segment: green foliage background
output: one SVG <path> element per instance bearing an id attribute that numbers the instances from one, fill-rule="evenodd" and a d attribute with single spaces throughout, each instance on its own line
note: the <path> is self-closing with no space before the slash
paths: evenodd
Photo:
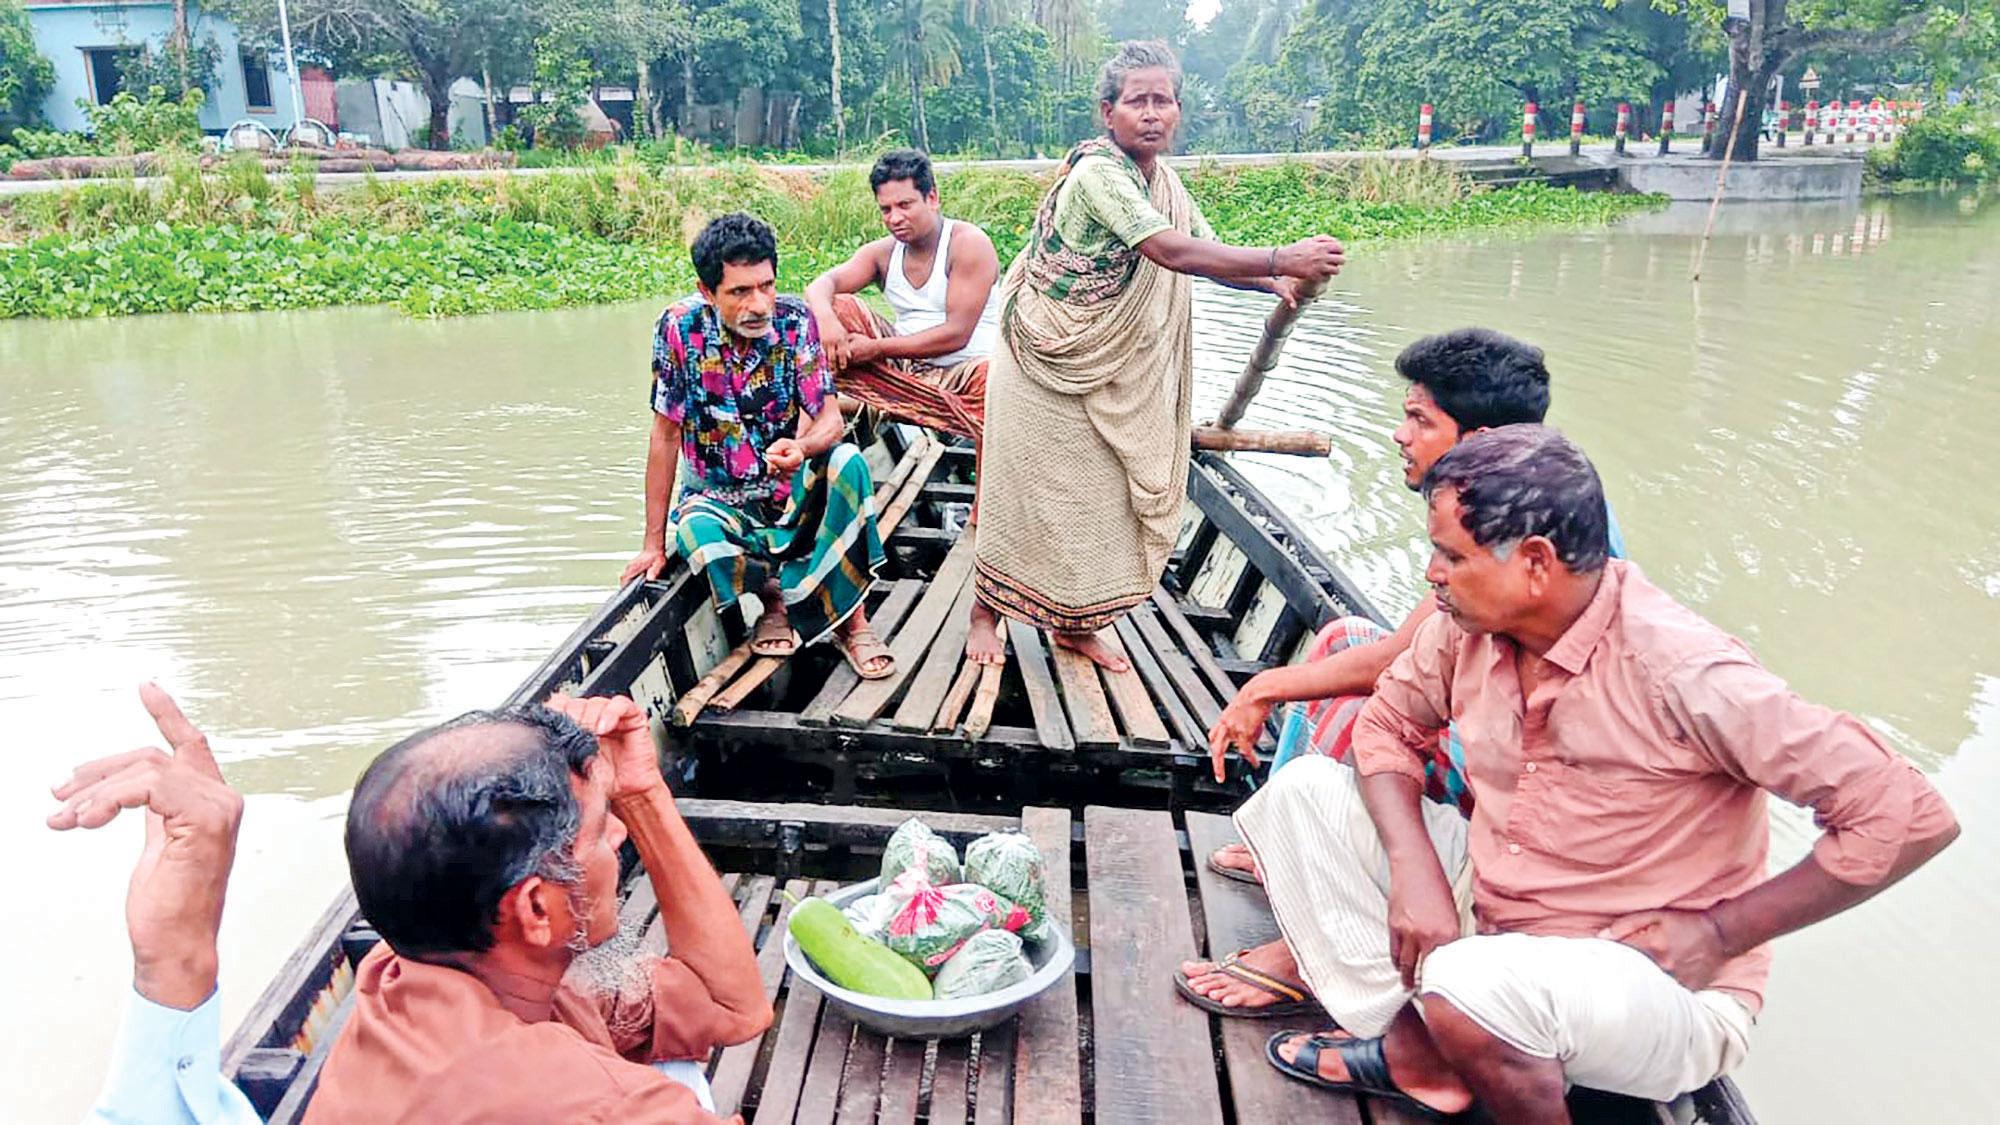
<path id="1" fill-rule="evenodd" d="M 202 176 L 189 161 L 175 163 L 159 189 L 118 181 L 20 198 L 0 215 L 0 247 L 0 316 L 74 317 L 149 312 L 274 309 L 389 302 L 419 317 L 558 307 L 675 295 L 694 286 L 685 246 L 707 219 L 728 210 L 748 209 L 770 221 L 779 233 L 781 286 L 794 291 L 882 231 L 861 171 L 814 177 L 745 164 L 654 172 L 630 157 L 611 165 L 541 176 L 383 184 L 323 193 L 308 170 L 270 178 L 253 162 L 233 163 L 222 176 Z M 1300 164 L 1191 172 L 1187 181 L 1222 238 L 1259 246 L 1325 232 L 1360 242 L 1515 225 L 1604 221 L 1658 204 L 1650 198 L 1531 187 L 1481 191 L 1436 162 L 1370 162 L 1332 169 Z M 939 187 L 952 214 L 981 224 L 1008 261 L 1024 243 L 1045 184 L 1035 174 L 979 169 L 946 174 Z"/>

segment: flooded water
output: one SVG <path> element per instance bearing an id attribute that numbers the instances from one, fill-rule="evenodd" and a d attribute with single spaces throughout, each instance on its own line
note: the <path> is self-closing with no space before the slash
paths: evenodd
<path id="1" fill-rule="evenodd" d="M 41 828 L 48 784 L 86 757 L 155 741 L 132 689 L 157 677 L 213 735 L 231 780 L 251 796 L 223 935 L 225 1021 L 232 1024 L 336 887 L 345 790 L 373 752 L 418 724 L 498 699 L 606 593 L 637 541 L 651 305 L 424 323 L 379 310 L 0 325 L 0 717 L 16 782 L 0 794 L 0 842 L 31 862 L 0 982 L 11 1003 L 0 1072 L 17 1120 L 73 1119 L 95 1089 L 125 994 L 122 898 L 139 826 L 59 837 Z M 1780 943 L 1768 1005 L 1740 1079 L 1764 1122 L 1975 1121 L 2000 1097 L 1986 1016 L 2000 1001 L 1981 920 L 1995 916 L 2000 763 L 2000 393 L 1990 365 L 2000 352 L 2000 207 L 1916 196 L 1849 207 L 1725 209 L 1698 287 L 1688 280 L 1702 209 L 1648 216 L 1618 228 L 1377 249 L 1359 247 L 1335 297 L 1311 311 L 1246 425 L 1323 428 L 1337 438 L 1330 462 L 1251 458 L 1251 471 L 1394 614 L 1421 589 L 1421 522 L 1389 442 L 1402 389 L 1388 362 L 1415 335 L 1483 323 L 1545 346 L 1555 378 L 1553 419 L 1596 457 L 1636 560 L 1658 582 L 1748 642 L 1804 695 L 1859 713 L 1934 776 L 1967 827 L 1953 850 L 1880 900 Z M 1218 404 L 1254 335 L 1264 304 L 1203 286 L 1197 308 L 1204 407 Z M 1813 835 L 1806 818 L 1780 812 L 1776 863 L 1802 856 Z"/>

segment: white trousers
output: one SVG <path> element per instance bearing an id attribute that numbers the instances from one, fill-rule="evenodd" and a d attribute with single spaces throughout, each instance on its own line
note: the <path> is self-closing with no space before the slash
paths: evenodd
<path id="1" fill-rule="evenodd" d="M 1276 919 L 1314 995 L 1343 1028 L 1359 1036 L 1380 1036 L 1403 1006 L 1420 997 L 1442 997 L 1491 1034 L 1528 1055 L 1559 1060 L 1570 1083 L 1662 1101 L 1701 1086 L 1741 1063 L 1753 1017 L 1727 992 L 1687 990 L 1636 949 L 1603 939 L 1473 933 L 1466 823 L 1454 809 L 1424 800 L 1422 814 L 1460 908 L 1463 938 L 1436 950 L 1420 968 L 1419 989 L 1407 990 L 1388 951 L 1388 857 L 1362 800 L 1354 770 L 1328 757 L 1306 756 L 1293 761 L 1237 812 L 1234 822 L 1260 868 Z"/>

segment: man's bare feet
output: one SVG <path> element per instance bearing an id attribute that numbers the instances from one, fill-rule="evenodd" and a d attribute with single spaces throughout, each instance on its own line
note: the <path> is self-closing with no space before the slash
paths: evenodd
<path id="1" fill-rule="evenodd" d="M 1221 971 L 1214 961 L 1189 961 L 1182 964 L 1181 969 L 1193 991 L 1225 1007 L 1245 1009 L 1256 1009 L 1284 1002 L 1279 995 Z M 1240 964 L 1268 976 L 1287 981 L 1299 981 L 1299 968 L 1287 944 L 1281 939 L 1249 950 L 1238 959 Z"/>
<path id="2" fill-rule="evenodd" d="M 1473 1102 L 1473 1093 L 1437 1052 L 1414 1009 L 1406 1006 L 1383 1037 L 1383 1048 L 1392 1081 L 1405 1094 L 1432 1109 L 1447 1115 L 1465 1112 Z M 1329 1049 L 1319 1051 L 1317 1073 L 1323 1079 L 1336 1082 L 1353 1081 L 1338 1051 Z M 1296 1062 L 1299 1048 L 1307 1042 L 1308 1033 L 1301 1033 L 1277 1044 L 1276 1053 L 1287 1062 Z M 1320 1033 L 1336 1039 L 1352 1038 L 1347 1031 L 1336 1029 Z"/>
<path id="3" fill-rule="evenodd" d="M 966 657 L 974 664 L 999 666 L 1005 663 L 1006 656 L 1005 643 L 1000 634 L 1000 619 L 996 612 L 983 601 L 975 596 L 970 613 L 970 626 L 965 649 Z"/>
<path id="4" fill-rule="evenodd" d="M 1211 854 L 1209 862 L 1215 867 L 1241 873 L 1258 883 L 1262 883 L 1261 874 L 1257 868 L 1250 850 L 1243 843 L 1230 843 L 1219 848 Z"/>
<path id="5" fill-rule="evenodd" d="M 1094 633 L 1079 633 L 1051 632 L 1050 636 L 1054 644 L 1083 655 L 1110 672 L 1121 673 L 1130 670 L 1130 664 L 1125 658 L 1112 649 Z"/>

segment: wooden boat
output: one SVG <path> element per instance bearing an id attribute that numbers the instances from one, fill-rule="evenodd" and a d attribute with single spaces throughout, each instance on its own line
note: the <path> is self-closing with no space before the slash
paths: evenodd
<path id="1" fill-rule="evenodd" d="M 1370 601 L 1224 458 L 1193 454 L 1185 529 L 1162 587 L 1109 633 L 1134 666 L 1114 676 L 1012 623 L 1005 670 L 981 669 L 962 660 L 972 556 L 952 517 L 973 499 L 971 451 L 904 424 L 871 428 L 881 528 L 892 562 L 871 597 L 870 615 L 898 658 L 896 677 L 864 684 L 825 646 L 785 660 L 751 656 L 741 621 L 717 619 L 704 581 L 676 563 L 658 581 L 633 583 L 606 601 L 505 702 L 531 702 L 553 691 L 630 694 L 648 710 L 683 814 L 725 875 L 780 1015 L 759 1041 L 718 1052 L 710 1068 L 720 1107 L 758 1125 L 875 1121 L 882 1125 L 1094 1122 L 1403 1122 L 1395 1107 L 1310 1088 L 1279 1075 L 1263 1058 L 1267 1021 L 1215 1020 L 1180 1001 L 1167 983 L 1178 964 L 1205 949 L 1219 955 L 1277 935 L 1261 891 L 1216 876 L 1199 861 L 1234 832 L 1225 815 L 1249 791 L 1240 773 L 1221 785 L 1209 776 L 1204 733 L 1240 683 L 1260 669 L 1300 658 L 1318 624 L 1344 613 L 1382 619 Z M 960 844 L 988 830 L 1020 826 L 1038 842 L 1079 949 L 1075 988 L 1047 993 L 1011 1024 L 967 1042 L 886 1041 L 823 1007 L 816 991 L 787 977 L 781 953 L 785 888 L 799 895 L 870 875 L 892 827 L 914 810 Z M 347 891 L 331 905 L 225 1047 L 224 1070 L 275 1123 L 300 1117 L 349 1004 L 353 965 L 378 940 Z M 1741 1124 L 1752 1117 L 1726 1078 L 1668 1107 L 1580 1090 L 1572 1100 L 1580 1120 Z M 663 949 L 651 884 L 632 871 L 622 913 Z"/>

